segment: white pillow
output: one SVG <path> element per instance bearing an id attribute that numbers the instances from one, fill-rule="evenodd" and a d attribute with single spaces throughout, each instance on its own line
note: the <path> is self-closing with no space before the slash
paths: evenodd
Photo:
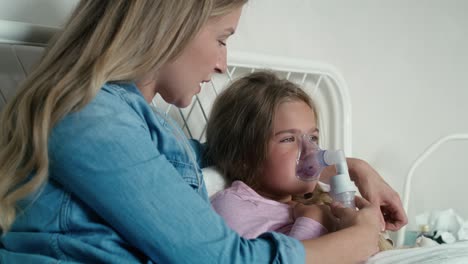
<path id="1" fill-rule="evenodd" d="M 217 192 L 226 188 L 226 181 L 222 174 L 216 169 L 217 168 L 213 166 L 211 167 L 207 167 L 202 169 L 202 171 L 207 190 L 209 198 Z"/>

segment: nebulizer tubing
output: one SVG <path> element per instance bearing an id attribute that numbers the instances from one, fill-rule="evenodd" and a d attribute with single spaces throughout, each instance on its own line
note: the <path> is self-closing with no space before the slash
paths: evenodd
<path id="1" fill-rule="evenodd" d="M 323 169 L 328 166 L 335 165 L 337 173 L 338 174 L 330 178 L 330 194 L 334 201 L 340 202 L 344 206 L 350 208 L 355 208 L 354 200 L 356 189 L 354 184 L 350 178 L 346 158 L 342 150 L 321 150 L 310 135 L 305 134 L 297 137 L 298 147 L 298 151 L 296 169 L 296 174 L 299 179 L 306 181 L 311 181 L 318 180 Z"/>

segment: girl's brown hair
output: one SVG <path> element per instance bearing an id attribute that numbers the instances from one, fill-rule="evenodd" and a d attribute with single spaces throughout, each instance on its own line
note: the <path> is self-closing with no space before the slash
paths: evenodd
<path id="1" fill-rule="evenodd" d="M 207 158 L 216 165 L 230 182 L 240 180 L 254 188 L 256 184 L 255 180 L 262 170 L 262 166 L 267 157 L 268 151 L 268 144 L 273 134 L 273 122 L 277 107 L 285 101 L 302 101 L 311 107 L 317 120 L 316 109 L 309 95 L 297 85 L 290 81 L 277 77 L 273 72 L 263 71 L 250 74 L 235 81 L 219 95 L 214 104 L 207 126 Z"/>

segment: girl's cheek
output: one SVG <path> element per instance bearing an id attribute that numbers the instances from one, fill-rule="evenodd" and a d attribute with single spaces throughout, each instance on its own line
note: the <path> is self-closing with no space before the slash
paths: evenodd
<path id="1" fill-rule="evenodd" d="M 298 152 L 294 151 L 290 153 L 287 160 L 288 160 L 288 162 L 289 166 L 288 166 L 291 171 L 291 173 L 295 176 L 296 176 L 297 158 L 297 153 Z"/>

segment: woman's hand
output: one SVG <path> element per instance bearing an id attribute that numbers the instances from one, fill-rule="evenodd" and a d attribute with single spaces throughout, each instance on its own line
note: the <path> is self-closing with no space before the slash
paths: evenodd
<path id="1" fill-rule="evenodd" d="M 397 231 L 403 226 L 407 224 L 407 217 L 402 205 L 402 203 L 399 196 L 383 179 L 368 163 L 362 160 L 353 158 L 347 158 L 351 178 L 357 186 L 362 196 L 368 200 L 373 204 L 379 206 L 381 212 L 380 217 L 382 223 L 385 223 L 385 229 L 393 231 Z"/>
<path id="2" fill-rule="evenodd" d="M 385 229 L 393 231 L 397 231 L 403 226 L 407 224 L 407 217 L 402 205 L 402 203 L 399 196 L 368 163 L 362 160 L 354 158 L 347 158 L 347 161 L 351 179 L 354 181 L 362 196 L 372 203 L 380 207 L 380 211 L 379 215 L 381 220 L 382 225 L 385 225 Z M 328 182 L 330 178 L 336 174 L 334 166 L 329 166 L 321 173 L 321 178 L 324 182 Z"/>
<path id="3" fill-rule="evenodd" d="M 336 219 L 331 212 L 329 205 L 317 205 L 313 204 L 309 205 L 306 205 L 302 203 L 293 201 L 289 203 L 293 210 L 293 214 L 294 220 L 300 217 L 307 217 L 312 219 L 318 222 L 324 226 L 328 231 L 328 232 L 332 232 L 336 230 L 336 223 L 337 225 Z"/>

